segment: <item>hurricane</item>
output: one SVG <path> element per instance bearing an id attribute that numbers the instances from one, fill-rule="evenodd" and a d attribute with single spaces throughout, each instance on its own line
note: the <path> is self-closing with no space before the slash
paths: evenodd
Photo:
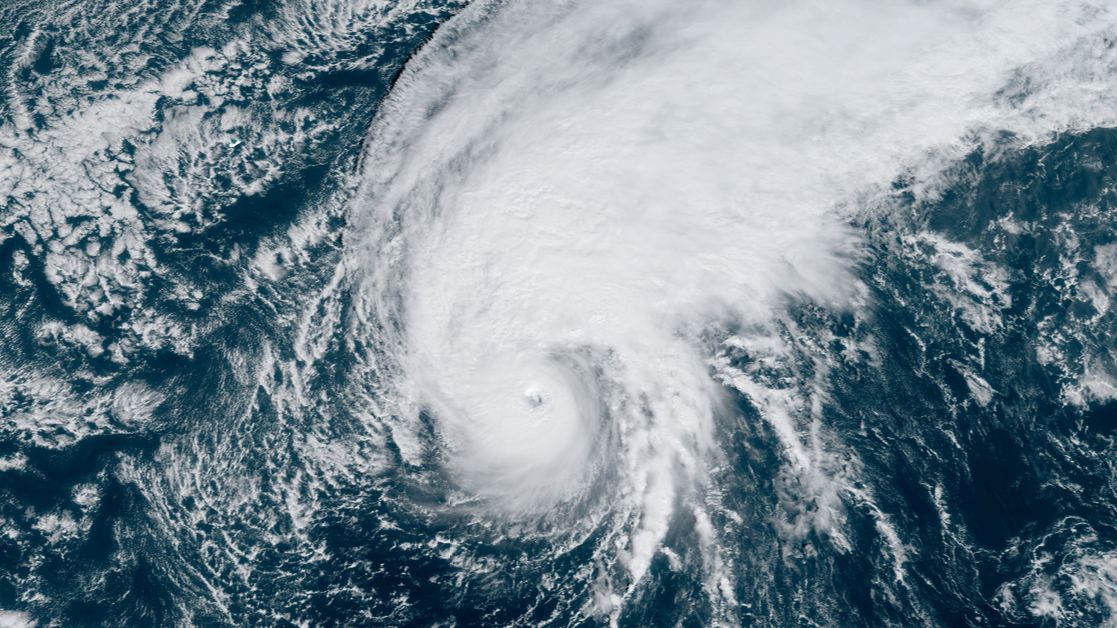
<path id="1" fill-rule="evenodd" d="M 1104 3 L 1079 0 L 583 1 L 310 0 L 147 3 L 27 1 L 0 12 L 0 70 L 0 272 L 0 420 L 0 625 L 617 625 L 1108 625 L 1117 620 L 1117 511 L 1112 456 L 1117 378 L 1110 304 L 1117 281 L 1117 13 Z"/>

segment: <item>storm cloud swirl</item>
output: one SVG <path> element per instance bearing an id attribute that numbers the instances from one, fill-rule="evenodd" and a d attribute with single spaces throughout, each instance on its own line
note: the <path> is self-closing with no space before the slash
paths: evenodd
<path id="1" fill-rule="evenodd" d="M 431 451 L 453 488 L 442 509 L 475 519 L 495 537 L 542 537 L 560 547 L 596 543 L 591 612 L 616 617 L 680 517 L 690 521 L 712 607 L 730 615 L 735 605 L 731 547 L 740 524 L 721 504 L 714 471 L 724 464 L 723 435 L 739 419 L 732 397 L 744 395 L 781 438 L 786 481 L 813 512 L 785 529 L 828 528 L 835 544 L 842 544 L 843 500 L 874 500 L 857 486 L 856 466 L 838 464 L 819 409 L 826 402 L 825 367 L 800 391 L 777 390 L 728 363 L 725 346 L 746 346 L 776 361 L 794 340 L 776 333 L 789 305 L 809 303 L 833 312 L 865 311 L 868 296 L 856 273 L 862 244 L 852 220 L 891 207 L 897 179 L 921 199 L 938 195 L 945 170 L 978 147 L 1040 145 L 1062 132 L 1112 123 L 1112 52 L 1104 40 L 1117 16 L 1082 3 L 918 2 L 611 2 L 477 3 L 447 24 L 409 63 L 376 118 L 362 165 L 347 266 L 367 316 L 353 332 L 375 338 L 375 363 L 393 392 L 381 414 L 406 462 L 417 465 Z M 880 511 L 877 526 L 891 545 L 897 581 L 903 580 L 904 547 Z"/>

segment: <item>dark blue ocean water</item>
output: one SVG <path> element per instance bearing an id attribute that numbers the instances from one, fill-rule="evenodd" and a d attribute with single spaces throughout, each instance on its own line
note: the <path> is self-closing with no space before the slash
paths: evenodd
<path id="1" fill-rule="evenodd" d="M 0 211 L 0 608 L 15 619 L 60 626 L 594 625 L 608 620 L 585 609 L 600 534 L 558 551 L 546 541 L 494 536 L 476 521 L 435 514 L 446 498 L 437 451 L 419 465 L 392 449 L 377 454 L 397 462 L 373 480 L 336 462 L 379 446 L 365 435 L 356 387 L 373 385 L 352 340 L 339 332 L 316 346 L 318 368 L 297 382 L 303 402 L 277 393 L 295 377 L 282 365 L 308 363 L 298 347 L 311 294 L 331 282 L 346 243 L 347 216 L 338 201 L 358 165 L 369 123 L 408 57 L 457 9 L 456 3 L 417 2 L 394 14 L 375 8 L 334 16 L 326 3 L 21 2 L 0 7 L 0 118 L 3 158 L 27 168 L 0 172 L 10 183 Z M 746 522 L 734 539 L 736 622 L 745 625 L 1056 625 L 1037 608 L 1057 597 L 1065 626 L 1107 622 L 1117 580 L 1117 470 L 1112 456 L 1117 404 L 1082 388 L 1115 372 L 1108 261 L 1117 265 L 1117 130 L 1098 129 L 1038 146 L 972 153 L 954 167 L 942 198 L 920 202 L 900 177 L 890 207 L 851 224 L 865 245 L 856 270 L 872 305 L 854 315 L 803 303 L 791 308 L 780 332 L 808 351 L 754 371 L 775 389 L 806 377 L 826 355 L 824 425 L 853 457 L 838 457 L 873 501 L 843 494 L 847 523 L 841 544 L 818 528 L 790 538 L 779 526 L 813 510 L 781 473 L 781 440 L 741 394 L 716 430 L 729 459 L 715 477 L 727 505 Z M 617 619 L 620 626 L 705 625 L 721 615 L 709 606 L 692 541 L 695 520 L 678 515 L 664 541 L 680 558 L 676 566 L 662 553 Z M 360 312 L 322 305 L 317 313 L 344 331 Z M 896 548 L 879 524 L 884 512 L 903 547 L 903 578 L 896 576 Z M 109 251 L 93 272 L 68 256 L 90 250 Z M 726 357 L 744 369 L 761 359 L 741 348 Z M 184 90 L 165 86 L 178 69 L 194 77 Z M 177 137 L 178 148 L 157 151 L 159 137 Z M 306 244 L 300 249 L 278 245 L 287 236 Z"/>

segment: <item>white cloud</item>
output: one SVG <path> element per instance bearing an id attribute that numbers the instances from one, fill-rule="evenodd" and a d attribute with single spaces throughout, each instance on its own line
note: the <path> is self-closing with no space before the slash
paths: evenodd
<path id="1" fill-rule="evenodd" d="M 387 322 L 402 312 L 403 330 L 380 340 L 400 366 L 406 406 L 431 408 L 456 479 L 502 512 L 533 511 L 542 504 L 580 498 L 604 468 L 616 471 L 614 510 L 631 513 L 622 554 L 634 582 L 642 578 L 677 504 L 701 481 L 719 393 L 708 374 L 708 351 L 697 337 L 711 322 L 729 320 L 763 328 L 793 295 L 841 308 L 851 306 L 857 238 L 845 225 L 849 214 L 879 205 L 897 176 L 914 176 L 918 190 L 932 191 L 945 165 L 1005 130 L 1024 142 L 1042 141 L 1056 132 L 1113 123 L 1113 51 L 1103 43 L 1117 16 L 1080 2 L 676 2 L 615 0 L 606 2 L 480 4 L 448 24 L 403 74 L 375 124 L 356 213 L 366 242 L 355 260 L 363 273 L 369 307 Z M 809 457 L 784 409 L 771 410 L 790 451 Z"/>

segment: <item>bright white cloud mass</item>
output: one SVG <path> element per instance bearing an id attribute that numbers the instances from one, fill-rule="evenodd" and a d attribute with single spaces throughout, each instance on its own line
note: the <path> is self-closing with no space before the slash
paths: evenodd
<path id="1" fill-rule="evenodd" d="M 0 0 L 0 557 L 0 625 L 626 626 L 667 625 L 1096 625 L 1117 618 L 1117 133 L 1117 2 L 1092 0 Z"/>
<path id="2" fill-rule="evenodd" d="M 355 213 L 366 239 L 353 254 L 372 311 L 402 320 L 389 334 L 403 414 L 428 413 L 445 448 L 447 470 L 476 509 L 507 518 L 607 500 L 629 525 L 616 540 L 633 583 L 643 576 L 677 508 L 704 509 L 703 479 L 718 457 L 712 435 L 723 397 L 714 350 L 737 330 L 761 335 L 789 301 L 804 300 L 839 309 L 864 306 L 854 274 L 860 243 L 848 220 L 888 205 L 893 183 L 904 178 L 918 194 L 934 194 L 939 177 L 955 160 L 996 137 L 1018 144 L 1045 142 L 1058 132 L 1114 123 L 1113 11 L 1083 2 L 906 1 L 780 2 L 609 2 L 479 3 L 451 22 L 410 62 L 374 124 Z M 746 391 L 762 401 L 799 473 L 810 475 L 824 453 L 790 414 L 805 401 Z"/>

